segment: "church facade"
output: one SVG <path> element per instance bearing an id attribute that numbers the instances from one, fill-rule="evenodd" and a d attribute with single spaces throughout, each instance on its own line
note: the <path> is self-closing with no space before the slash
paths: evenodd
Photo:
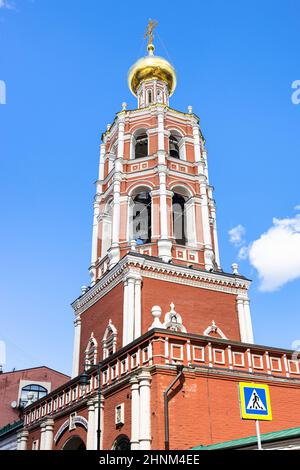
<path id="1" fill-rule="evenodd" d="M 142 449 L 186 449 L 254 435 L 254 423 L 241 420 L 238 397 L 238 382 L 259 382 L 269 384 L 273 410 L 273 421 L 262 423 L 262 433 L 299 426 L 300 366 L 292 351 L 261 346 L 254 343 L 248 292 L 251 282 L 240 274 L 235 263 L 230 274 L 221 269 L 218 244 L 215 203 L 208 173 L 207 153 L 198 118 L 191 106 L 184 112 L 170 108 L 170 99 L 176 87 L 176 72 L 169 62 L 154 54 L 153 35 L 150 29 L 147 55 L 136 62 L 128 73 L 129 88 L 137 100 L 137 108 L 129 111 L 125 102 L 102 136 L 94 210 L 90 286 L 82 288 L 81 296 L 72 303 L 75 316 L 72 380 L 25 409 L 24 427 L 19 437 L 20 449 Z M 292 407 L 293 415 L 285 412 Z"/>

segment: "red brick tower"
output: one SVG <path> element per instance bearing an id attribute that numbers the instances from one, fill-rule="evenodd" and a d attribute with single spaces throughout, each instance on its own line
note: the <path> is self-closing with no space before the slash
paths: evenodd
<path id="1" fill-rule="evenodd" d="M 148 28 L 148 55 L 139 60 L 131 67 L 128 78 L 130 90 L 137 98 L 137 108 L 130 111 L 125 103 L 102 136 L 98 179 L 94 207 L 91 273 L 91 285 L 82 289 L 82 294 L 73 304 L 75 315 L 75 330 L 72 381 L 63 388 L 53 392 L 46 400 L 28 408 L 25 420 L 25 430 L 28 448 L 38 441 L 42 429 L 48 429 L 41 448 L 96 448 L 96 429 L 101 431 L 100 447 L 106 449 L 130 446 L 134 449 L 186 448 L 250 435 L 254 431 L 249 423 L 241 424 L 237 397 L 237 382 L 242 379 L 272 381 L 273 407 L 277 421 L 264 424 L 266 431 L 299 425 L 300 412 L 296 412 L 289 423 L 280 407 L 281 392 L 293 403 L 299 399 L 299 361 L 292 358 L 292 352 L 254 345 L 248 295 L 249 281 L 238 273 L 237 266 L 233 264 L 233 273 L 226 273 L 221 269 L 217 237 L 215 204 L 208 176 L 207 156 L 198 118 L 189 105 L 187 113 L 170 108 L 169 100 L 176 87 L 176 72 L 169 62 L 154 54 L 152 22 Z M 170 420 L 167 428 L 164 404 L 169 385 L 179 371 L 180 377 L 168 396 Z M 89 369 L 89 387 L 83 391 L 79 386 L 79 376 L 85 368 Z M 98 384 L 96 364 L 101 371 L 101 404 L 97 398 Z"/>

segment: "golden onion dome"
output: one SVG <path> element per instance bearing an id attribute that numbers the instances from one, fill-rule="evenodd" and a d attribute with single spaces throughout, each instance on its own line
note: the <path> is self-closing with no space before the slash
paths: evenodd
<path id="1" fill-rule="evenodd" d="M 176 73 L 174 67 L 165 59 L 159 56 L 154 55 L 154 44 L 148 44 L 148 55 L 139 59 L 130 69 L 128 73 L 128 84 L 131 91 L 137 97 L 137 91 L 140 84 L 146 80 L 157 79 L 163 81 L 167 84 L 170 96 L 174 93 L 176 86 Z"/>

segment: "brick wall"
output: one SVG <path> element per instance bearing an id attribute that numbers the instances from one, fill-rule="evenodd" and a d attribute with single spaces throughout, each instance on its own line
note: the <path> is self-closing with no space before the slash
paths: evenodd
<path id="1" fill-rule="evenodd" d="M 17 401 L 18 399 L 20 380 L 29 380 L 35 383 L 35 381 L 42 382 L 51 382 L 51 391 L 68 381 L 69 377 L 46 367 L 38 367 L 36 368 L 28 369 L 7 373 L 0 374 L 0 427 L 18 420 L 19 418 L 19 410 L 11 407 L 12 401 Z"/>
<path id="2" fill-rule="evenodd" d="M 233 340 L 240 341 L 240 337 L 236 307 L 236 295 L 205 289 L 148 278 L 143 278 L 142 295 L 142 332 L 145 333 L 153 322 L 153 318 L 151 314 L 151 309 L 153 305 L 158 305 L 162 308 L 163 314 L 161 320 L 163 322 L 164 316 L 170 309 L 170 303 L 174 302 L 176 312 L 180 313 L 183 320 L 183 324 L 186 328 L 188 332 L 196 334 L 203 334 L 204 330 L 215 320 L 217 326 L 221 329 L 228 339 Z"/>

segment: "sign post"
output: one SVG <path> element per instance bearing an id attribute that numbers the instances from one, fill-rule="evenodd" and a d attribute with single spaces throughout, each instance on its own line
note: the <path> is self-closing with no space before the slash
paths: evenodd
<path id="1" fill-rule="evenodd" d="M 239 392 L 241 416 L 242 419 L 255 420 L 256 424 L 256 432 L 258 445 L 258 449 L 262 451 L 260 428 L 259 420 L 265 420 L 272 421 L 272 412 L 270 399 L 269 386 L 265 384 L 249 383 L 243 382 L 239 382 Z"/>

